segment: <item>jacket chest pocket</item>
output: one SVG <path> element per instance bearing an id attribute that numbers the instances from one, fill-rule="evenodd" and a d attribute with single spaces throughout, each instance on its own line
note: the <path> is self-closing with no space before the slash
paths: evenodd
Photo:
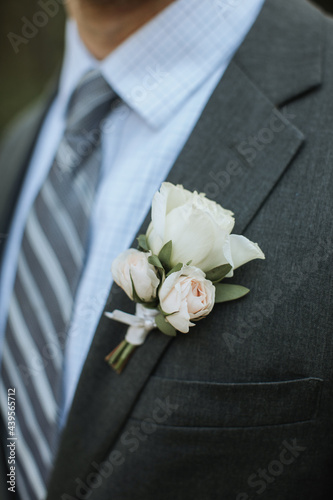
<path id="1" fill-rule="evenodd" d="M 131 415 L 133 419 L 142 420 L 152 417 L 157 424 L 170 426 L 191 427 L 248 427 L 286 424 L 309 421 L 315 417 L 319 402 L 322 384 L 322 380 L 317 378 L 305 378 L 275 382 L 253 383 L 216 383 L 197 381 L 175 380 L 152 376 L 145 387 Z"/>

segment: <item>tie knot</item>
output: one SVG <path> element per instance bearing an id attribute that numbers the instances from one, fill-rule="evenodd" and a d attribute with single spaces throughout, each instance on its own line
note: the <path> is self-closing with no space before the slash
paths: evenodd
<path id="1" fill-rule="evenodd" d="M 108 84 L 102 75 L 99 70 L 92 70 L 85 74 L 79 83 L 70 100 L 67 111 L 67 130 L 75 133 L 79 133 L 83 131 L 89 131 L 98 127 L 101 121 L 108 113 L 111 109 L 111 104 L 116 100 L 117 96 Z"/>

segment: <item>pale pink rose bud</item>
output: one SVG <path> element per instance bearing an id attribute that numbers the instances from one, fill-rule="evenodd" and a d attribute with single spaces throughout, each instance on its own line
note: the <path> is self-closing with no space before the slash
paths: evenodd
<path id="1" fill-rule="evenodd" d="M 177 330 L 184 333 L 188 332 L 190 326 L 195 326 L 190 320 L 198 320 L 208 315 L 212 310 L 215 300 L 215 288 L 211 281 L 205 279 L 205 273 L 196 267 L 190 266 L 184 266 L 181 271 L 173 273 L 167 277 L 160 289 L 159 293 L 160 305 L 163 312 L 168 314 L 165 319 Z"/>
<path id="2" fill-rule="evenodd" d="M 145 302 L 151 302 L 156 298 L 157 290 L 160 282 L 155 267 L 148 262 L 149 255 L 150 257 L 152 252 L 143 252 L 133 249 L 129 249 L 119 255 L 114 261 L 111 269 L 114 281 L 124 290 L 132 301 L 134 297 L 133 290 L 133 284 L 138 297 Z"/>

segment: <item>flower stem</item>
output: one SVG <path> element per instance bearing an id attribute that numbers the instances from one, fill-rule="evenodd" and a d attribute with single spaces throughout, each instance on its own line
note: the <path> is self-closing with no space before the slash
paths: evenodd
<path id="1" fill-rule="evenodd" d="M 125 340 L 124 340 L 107 356 L 106 356 L 105 360 L 118 374 L 122 373 L 122 372 L 130 358 L 137 346 L 131 344 Z"/>

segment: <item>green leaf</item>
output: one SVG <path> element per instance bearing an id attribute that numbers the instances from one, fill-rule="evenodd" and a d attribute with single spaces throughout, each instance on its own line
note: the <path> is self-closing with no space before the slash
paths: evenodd
<path id="1" fill-rule="evenodd" d="M 183 266 L 183 264 L 182 263 L 178 263 L 177 265 L 172 268 L 169 272 L 166 277 L 167 277 L 172 274 L 181 270 Z"/>
<path id="2" fill-rule="evenodd" d="M 215 303 L 220 303 L 239 299 L 249 293 L 250 290 L 247 288 L 239 285 L 225 284 L 218 284 L 214 287 L 216 288 Z"/>
<path id="3" fill-rule="evenodd" d="M 158 329 L 163 333 L 169 336 L 176 336 L 176 331 L 174 327 L 169 323 L 167 322 L 162 314 L 160 314 L 155 317 L 155 321 Z"/>
<path id="4" fill-rule="evenodd" d="M 172 249 L 172 242 L 171 240 L 164 245 L 159 253 L 158 257 L 163 266 L 168 270 L 171 268 L 171 262 L 170 264 L 171 259 Z"/>
<path id="5" fill-rule="evenodd" d="M 155 309 L 157 308 L 159 303 L 157 299 L 155 301 L 149 302 L 142 302 L 142 304 L 145 308 L 150 309 Z"/>
<path id="6" fill-rule="evenodd" d="M 148 258 L 148 262 L 152 265 L 160 269 L 164 269 L 163 268 L 162 264 L 159 259 L 156 255 L 153 255 Z"/>
<path id="7" fill-rule="evenodd" d="M 165 271 L 163 267 L 162 268 L 158 268 L 158 274 L 160 279 L 160 283 L 159 287 L 161 287 L 165 280 Z"/>
<path id="8" fill-rule="evenodd" d="M 150 251 L 149 250 L 148 242 L 147 240 L 147 236 L 143 234 L 142 234 L 137 238 L 139 245 L 139 249 L 141 249 L 146 252 Z"/>
<path id="9" fill-rule="evenodd" d="M 211 270 L 206 273 L 206 278 L 214 283 L 218 283 L 220 281 L 231 271 L 232 267 L 230 264 L 225 264 L 220 266 L 219 266 Z"/>

